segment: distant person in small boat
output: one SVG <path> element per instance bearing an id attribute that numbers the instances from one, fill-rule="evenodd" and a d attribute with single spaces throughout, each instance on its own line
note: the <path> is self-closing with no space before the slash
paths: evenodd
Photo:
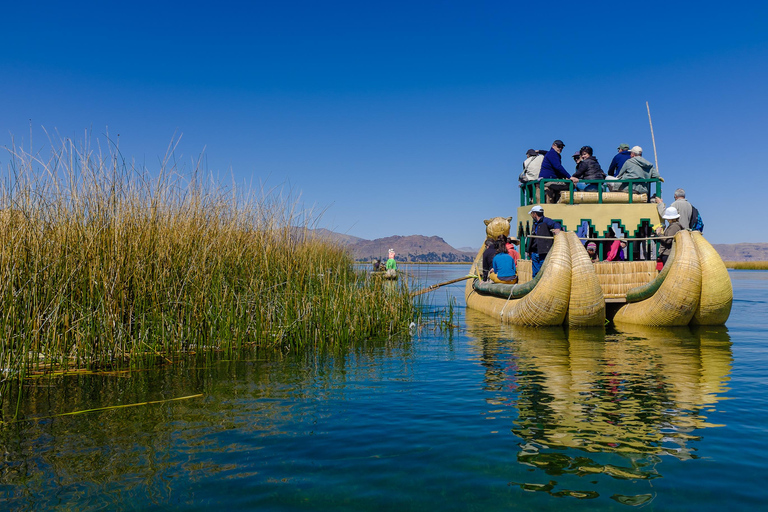
<path id="1" fill-rule="evenodd" d="M 577 162 L 576 171 L 571 178 L 578 190 L 587 191 L 597 191 L 597 184 L 592 183 L 590 184 L 579 183 L 580 180 L 604 180 L 606 175 L 597 160 L 593 155 L 593 149 L 589 146 L 584 146 L 580 149 L 579 158 Z"/>
<path id="2" fill-rule="evenodd" d="M 540 171 L 539 177 L 543 179 L 569 179 L 572 177 L 563 166 L 561 158 L 561 153 L 565 145 L 560 139 L 554 141 L 551 148 L 544 157 Z M 548 203 L 556 203 L 559 198 L 561 192 L 569 189 L 568 183 L 550 183 L 545 185 L 545 189 Z"/>
<path id="3" fill-rule="evenodd" d="M 612 244 L 608 255 L 605 261 L 626 261 L 627 259 L 626 249 L 628 245 L 626 239 L 616 239 Z"/>
<path id="4" fill-rule="evenodd" d="M 492 261 L 496 254 L 496 250 L 495 241 L 488 238 L 485 243 L 485 249 L 482 256 L 482 277 L 483 281 L 488 281 L 488 274 L 492 268 Z"/>
<path id="5" fill-rule="evenodd" d="M 668 225 L 664 231 L 663 235 L 666 237 L 673 237 L 678 232 L 682 230 L 682 226 L 679 221 L 680 215 L 675 207 L 668 207 L 663 214 L 662 218 L 668 221 Z M 673 244 L 673 238 L 665 238 L 660 240 L 659 257 L 665 266 Z"/>
<path id="6" fill-rule="evenodd" d="M 490 280 L 495 283 L 516 284 L 518 281 L 515 262 L 512 256 L 507 251 L 505 240 L 501 239 L 496 242 L 496 254 L 492 261 L 492 269 L 488 276 Z"/>
<path id="7" fill-rule="evenodd" d="M 530 148 L 526 153 L 526 158 L 523 163 L 523 173 L 520 174 L 519 181 L 524 184 L 530 181 L 538 180 L 541 167 L 546 151 L 538 151 Z"/>
<path id="8" fill-rule="evenodd" d="M 595 242 L 589 242 L 586 246 L 587 254 L 589 255 L 590 259 L 593 263 L 598 262 L 599 260 L 597 253 L 597 246 Z"/>
<path id="9" fill-rule="evenodd" d="M 512 237 L 506 237 L 504 241 L 508 253 L 513 259 L 516 265 L 517 265 L 520 255 L 516 247 L 519 243 L 519 239 Z"/>
<path id="10" fill-rule="evenodd" d="M 692 214 L 692 205 L 687 200 L 685 190 L 681 188 L 677 188 L 674 193 L 674 202 L 669 206 L 676 208 L 680 216 L 679 221 L 682 229 L 690 229 L 690 222 Z M 655 199 L 660 216 L 662 217 L 666 208 L 661 198 L 657 197 Z"/>
<path id="11" fill-rule="evenodd" d="M 389 249 L 388 254 L 388 259 L 386 263 L 386 275 L 389 277 L 396 275 L 397 265 L 395 258 L 395 252 L 393 249 Z"/>
<path id="12" fill-rule="evenodd" d="M 646 160 L 642 157 L 643 149 L 638 146 L 634 146 L 630 152 L 631 158 L 625 162 L 621 169 L 617 179 L 653 179 L 657 178 L 662 180 L 653 164 Z M 633 185 L 633 193 L 638 194 L 649 194 L 649 183 L 637 183 Z M 624 183 L 619 188 L 620 191 L 627 190 L 628 184 Z"/>
<path id="13" fill-rule="evenodd" d="M 530 235 L 549 237 L 559 234 L 562 228 L 560 223 L 544 216 L 544 209 L 539 205 L 534 205 L 529 213 L 534 221 Z M 553 244 L 553 239 L 545 238 L 530 238 L 527 247 L 527 252 L 530 256 L 532 264 L 532 277 L 535 277 L 541 269 L 542 264 Z"/>
<path id="14" fill-rule="evenodd" d="M 623 143 L 618 146 L 618 154 L 614 156 L 609 166 L 607 174 L 610 176 L 616 176 L 620 171 L 624 163 L 631 158 L 628 144 Z"/>
<path id="15" fill-rule="evenodd" d="M 373 271 L 376 272 L 380 271 L 382 270 L 382 266 L 381 261 L 380 259 L 374 259 L 373 264 Z"/>

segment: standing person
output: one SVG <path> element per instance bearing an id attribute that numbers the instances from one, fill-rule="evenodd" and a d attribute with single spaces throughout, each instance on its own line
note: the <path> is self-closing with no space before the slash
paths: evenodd
<path id="1" fill-rule="evenodd" d="M 653 164 L 646 160 L 642 157 L 643 149 L 638 146 L 634 146 L 630 151 L 631 158 L 625 162 L 620 171 L 616 179 L 653 179 L 657 178 L 662 180 Z M 632 188 L 632 193 L 641 194 L 648 194 L 649 190 L 649 183 L 635 183 Z M 626 190 L 629 184 L 624 183 L 620 186 L 619 191 Z"/>
<path id="2" fill-rule="evenodd" d="M 554 141 L 551 148 L 544 157 L 540 170 L 539 177 L 543 179 L 569 179 L 572 177 L 563 166 L 561 158 L 561 153 L 565 145 L 560 139 Z M 554 203 L 559 199 L 560 192 L 569 189 L 568 183 L 548 183 L 546 186 L 547 202 Z"/>
<path id="3" fill-rule="evenodd" d="M 679 221 L 682 229 L 690 229 L 690 222 L 693 208 L 686 198 L 685 189 L 679 188 L 674 191 L 674 201 L 670 206 L 676 208 L 680 216 Z M 663 216 L 665 210 L 665 206 L 661 198 L 656 197 L 657 207 L 660 216 Z"/>
<path id="4" fill-rule="evenodd" d="M 618 146 L 618 153 L 613 158 L 609 166 L 608 172 L 607 174 L 611 176 L 616 176 L 621 169 L 623 165 L 627 160 L 631 158 L 628 144 L 623 143 Z"/>
<path id="5" fill-rule="evenodd" d="M 530 148 L 526 153 L 526 159 L 523 163 L 523 172 L 519 177 L 519 181 L 524 184 L 530 181 L 534 181 L 539 179 L 540 170 L 544 157 L 540 152 Z"/>
<path id="6" fill-rule="evenodd" d="M 488 276 L 493 283 L 516 284 L 518 281 L 515 263 L 512 256 L 508 253 L 504 239 L 502 238 L 496 242 L 496 254 L 492 261 L 492 270 Z"/>
<path id="7" fill-rule="evenodd" d="M 506 248 L 508 253 L 513 259 L 516 265 L 517 265 L 520 255 L 518 251 L 515 246 L 519 244 L 519 240 L 514 237 L 508 237 L 505 242 L 506 242 Z"/>
<path id="8" fill-rule="evenodd" d="M 604 180 L 606 176 L 597 160 L 593 155 L 593 149 L 589 146 L 583 146 L 580 150 L 580 159 L 577 164 L 576 170 L 571 179 L 577 186 L 578 190 L 589 191 L 597 191 L 597 184 L 579 184 L 579 180 L 583 179 L 588 180 Z"/>
<path id="9" fill-rule="evenodd" d="M 485 243 L 486 248 L 483 253 L 482 258 L 482 280 L 487 281 L 489 272 L 492 268 L 492 261 L 496 254 L 495 242 L 491 239 L 487 239 Z"/>
<path id="10" fill-rule="evenodd" d="M 397 266 L 395 258 L 395 251 L 390 248 L 388 252 L 388 259 L 386 263 L 386 274 L 388 277 L 392 277 L 396 275 Z"/>
<path id="11" fill-rule="evenodd" d="M 678 232 L 682 230 L 682 227 L 679 221 L 680 215 L 675 207 L 667 207 L 662 218 L 668 221 L 668 225 L 663 234 L 666 237 L 673 237 Z M 659 241 L 660 245 L 659 250 L 659 257 L 664 265 L 666 264 L 673 242 L 673 238 L 666 238 Z"/>
<path id="12" fill-rule="evenodd" d="M 529 212 L 534 222 L 532 227 L 531 234 L 535 236 L 550 237 L 559 234 L 562 228 L 561 224 L 545 216 L 542 206 L 536 205 Z M 535 277 L 541 269 L 542 264 L 553 244 L 553 239 L 545 238 L 530 238 L 527 249 L 531 259 L 532 265 L 532 277 Z"/>

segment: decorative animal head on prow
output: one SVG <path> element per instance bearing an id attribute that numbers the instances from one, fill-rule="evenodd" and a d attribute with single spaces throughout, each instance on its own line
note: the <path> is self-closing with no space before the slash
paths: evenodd
<path id="1" fill-rule="evenodd" d="M 510 222 L 512 217 L 496 217 L 485 221 L 487 238 L 489 239 L 496 240 L 501 235 L 508 236 L 510 231 Z"/>

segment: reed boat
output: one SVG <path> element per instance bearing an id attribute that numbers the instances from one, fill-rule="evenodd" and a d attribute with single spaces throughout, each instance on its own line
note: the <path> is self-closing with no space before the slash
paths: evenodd
<path id="1" fill-rule="evenodd" d="M 583 192 L 575 190 L 570 180 L 540 180 L 522 186 L 516 224 L 511 223 L 512 217 L 497 217 L 486 221 L 486 239 L 494 239 L 513 230 L 520 240 L 521 258 L 517 264 L 518 285 L 484 282 L 478 278 L 467 280 L 465 291 L 467 307 L 494 317 L 505 323 L 534 327 L 564 325 L 575 327 L 603 326 L 607 320 L 619 324 L 664 327 L 691 325 L 724 325 L 729 316 L 733 298 L 731 282 L 725 264 L 712 246 L 699 231 L 683 230 L 675 235 L 670 256 L 662 271 L 655 269 L 659 239 L 654 237 L 652 227 L 662 222 L 655 202 L 648 202 L 648 195 L 635 193 L 633 189 L 639 184 L 661 196 L 661 180 L 611 180 L 611 184 L 626 183 L 627 192 L 602 191 L 604 181 L 584 181 L 597 184 L 599 191 Z M 540 204 L 546 216 L 561 223 L 563 230 L 557 235 L 540 271 L 534 279 L 525 247 L 530 243 L 533 221 L 529 214 L 530 207 Z M 610 245 L 618 237 L 627 239 L 627 261 L 603 261 Z M 545 204 L 544 186 L 551 181 L 569 183 L 570 189 L 562 193 L 558 204 Z M 592 263 L 585 249 L 587 239 L 598 245 L 599 262 Z M 482 247 L 472 265 L 471 274 L 482 276 Z"/>

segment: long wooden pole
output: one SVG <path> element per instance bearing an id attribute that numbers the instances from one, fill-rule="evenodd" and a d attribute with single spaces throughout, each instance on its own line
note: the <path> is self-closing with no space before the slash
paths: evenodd
<path id="1" fill-rule="evenodd" d="M 649 122 L 652 138 L 654 154 L 655 163 L 657 172 L 660 172 L 659 169 L 657 156 L 655 140 L 650 112 L 649 105 L 648 101 L 646 101 L 646 105 L 649 119 Z"/>
<path id="2" fill-rule="evenodd" d="M 463 277 L 440 283 L 432 285 L 426 288 L 410 293 L 410 296 L 413 297 L 432 291 L 440 287 L 469 279 L 478 277 L 474 275 L 468 275 Z"/>

